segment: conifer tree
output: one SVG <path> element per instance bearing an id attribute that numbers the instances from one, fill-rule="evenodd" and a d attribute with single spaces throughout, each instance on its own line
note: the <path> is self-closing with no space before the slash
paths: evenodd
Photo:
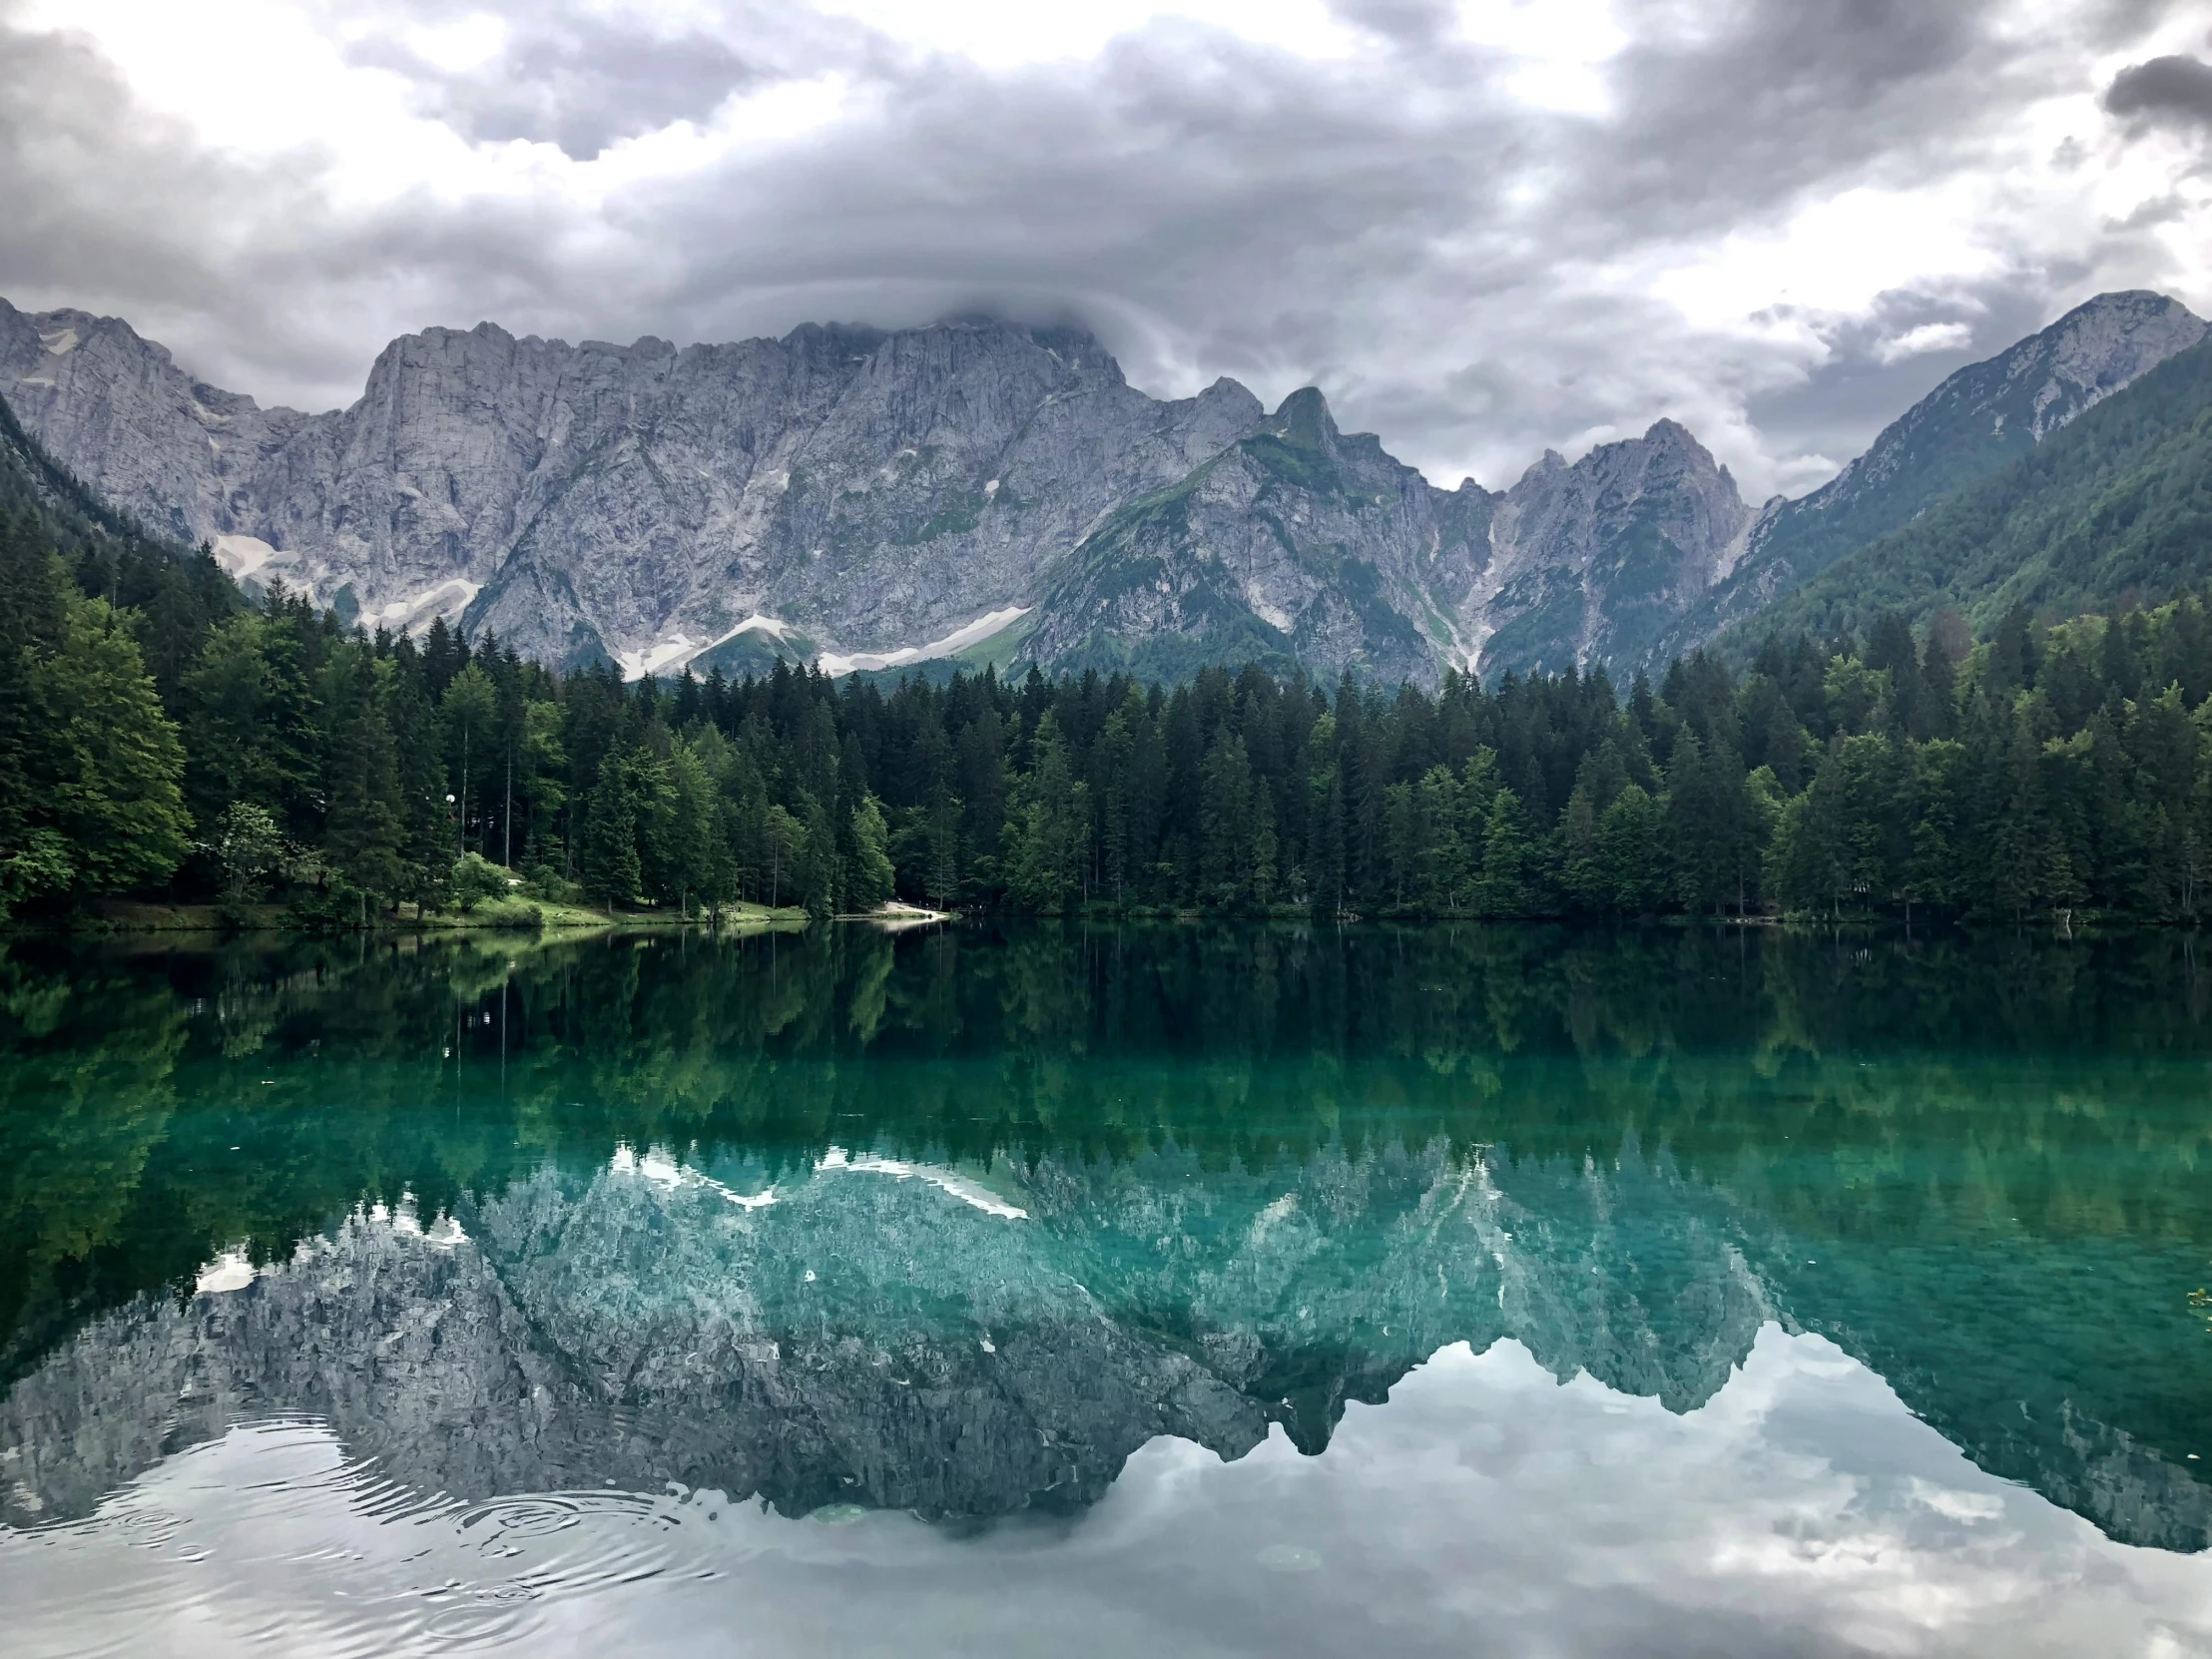
<path id="1" fill-rule="evenodd" d="M 864 795 L 851 815 L 854 855 L 848 877 L 846 903 L 855 910 L 870 910 L 890 900 L 895 892 L 895 876 L 888 854 L 888 832 L 880 804 L 872 794 Z"/>
<path id="2" fill-rule="evenodd" d="M 177 727 L 163 709 L 136 642 L 104 600 L 71 600 L 56 643 L 30 660 L 30 704 L 52 734 L 52 771 L 45 811 L 49 828 L 68 842 L 73 885 L 88 893 L 123 891 L 167 879 L 189 850 L 190 818 L 181 790 L 186 755 Z"/>

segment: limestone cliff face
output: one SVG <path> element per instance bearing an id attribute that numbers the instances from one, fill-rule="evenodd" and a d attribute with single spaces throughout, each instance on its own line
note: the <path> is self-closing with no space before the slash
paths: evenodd
<path id="1" fill-rule="evenodd" d="M 1297 392 L 1257 429 L 1165 489 L 1123 506 L 1083 542 L 1044 602 L 1028 647 L 1044 661 L 1175 678 L 1206 662 L 1261 661 L 1285 671 L 1300 665 L 1328 672 L 1351 668 L 1383 681 L 1431 680 L 1441 658 L 1453 657 L 1456 636 L 1429 596 L 1466 534 L 1439 505 L 1452 501 L 1386 454 L 1374 436 L 1341 434 L 1320 391 Z"/>
<path id="2" fill-rule="evenodd" d="M 605 652 L 634 670 L 677 663 L 757 614 L 798 623 L 819 640 L 852 652 L 910 647 L 948 635 L 986 614 L 1033 604 L 1047 570 L 1116 505 L 1174 482 L 1258 425 L 1260 404 L 1228 380 L 1196 398 L 1162 403 L 1128 387 L 1114 361 L 1082 332 L 967 319 L 899 333 L 807 326 L 781 339 L 679 348 L 649 337 L 629 346 L 516 338 L 491 325 L 408 335 L 385 348 L 352 408 L 313 416 L 269 409 L 194 380 L 124 323 L 67 310 L 29 316 L 0 303 L 0 388 L 56 457 L 119 506 L 174 536 L 215 541 L 229 568 L 250 579 L 281 578 L 365 621 L 409 627 L 440 613 L 553 661 Z"/>
<path id="3" fill-rule="evenodd" d="M 1205 662 L 1249 662 L 1430 682 L 1506 627 L 1522 654 L 1485 669 L 1605 649 L 1614 590 L 1637 604 L 1666 604 L 1712 568 L 1711 527 L 1637 505 L 1647 490 L 1615 445 L 1568 472 L 1608 496 L 1579 512 L 1525 501 L 1557 493 L 1544 466 L 1520 488 L 1522 537 L 1492 544 L 1493 495 L 1470 483 L 1441 492 L 1366 436 L 1339 432 L 1318 390 L 1297 392 L 1271 418 L 1246 388 L 1224 379 L 1195 398 L 1162 402 L 1129 387 L 1113 359 L 1085 332 L 966 318 L 899 332 L 809 325 L 781 339 L 686 347 L 516 338 L 493 325 L 424 331 L 390 343 L 351 408 L 309 416 L 199 383 L 122 321 L 67 310 L 29 315 L 0 302 L 0 390 L 56 458 L 116 505 L 179 539 L 208 540 L 243 581 L 283 580 L 365 623 L 416 628 L 441 615 L 552 663 L 611 657 L 632 674 L 779 653 L 860 666 L 1019 640 L 1021 655 L 1055 668 L 1102 664 L 1178 676 Z M 1558 580 L 1581 582 L 1589 614 L 1537 639 Z M 1656 471 L 1705 453 L 1670 423 Z M 1673 528 L 1685 545 L 1624 529 L 1641 512 Z"/>
<path id="4" fill-rule="evenodd" d="M 902 331 L 807 325 L 780 339 L 679 347 L 648 337 L 626 346 L 433 328 L 391 342 L 352 407 L 310 416 L 198 382 L 126 323 L 73 310 L 26 314 L 0 300 L 0 394 L 53 456 L 104 498 L 166 535 L 211 542 L 235 576 L 304 588 L 348 618 L 401 629 L 441 615 L 552 663 L 611 658 L 631 674 L 796 657 L 836 669 L 963 653 L 1180 676 L 1203 664 L 1252 662 L 1431 683 L 1441 671 L 1659 666 L 1999 464 L 2205 334 L 2206 324 L 2156 293 L 2105 294 L 2003 354 L 1951 376 L 1821 492 L 1753 514 L 1705 447 L 1671 419 L 1569 463 L 1551 453 L 1506 492 L 1435 489 L 1371 436 L 1340 433 L 1318 390 L 1298 391 L 1273 415 L 1233 380 L 1181 401 L 1147 397 L 1088 333 L 970 317 Z"/>
<path id="5" fill-rule="evenodd" d="M 1550 670 L 1621 661 L 1726 573 L 1750 518 L 1732 477 L 1683 426 L 1663 419 L 1638 439 L 1598 446 L 1571 466 L 1551 451 L 1506 494 L 1489 520 L 1489 558 L 1460 604 L 1467 626 L 1479 642 L 1479 663 L 1485 672 Z"/>

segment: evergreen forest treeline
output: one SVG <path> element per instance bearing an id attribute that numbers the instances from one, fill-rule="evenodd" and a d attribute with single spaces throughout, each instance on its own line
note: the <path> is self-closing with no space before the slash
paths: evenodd
<path id="1" fill-rule="evenodd" d="M 1175 688 L 1099 676 L 880 683 L 780 667 L 767 679 L 623 683 L 603 666 L 557 675 L 488 639 L 473 647 L 438 624 L 422 640 L 360 633 L 280 587 L 250 605 L 213 566 L 129 536 L 67 538 L 28 509 L 0 521 L 0 902 L 53 909 L 114 893 L 286 900 L 296 922 L 349 927 L 397 910 L 517 896 L 697 910 L 744 901 L 833 913 L 890 899 L 980 909 L 1472 916 L 1930 912 L 1994 918 L 2082 910 L 2169 921 L 2201 914 L 2212 845 L 2212 621 L 2200 599 L 2042 627 L 2017 608 L 1979 645 L 1952 612 L 1918 637 L 1893 613 L 1861 640 L 1770 642 L 1742 675 L 1701 654 L 1621 697 L 1603 675 L 1444 679 L 1437 694 L 1211 669 Z"/>

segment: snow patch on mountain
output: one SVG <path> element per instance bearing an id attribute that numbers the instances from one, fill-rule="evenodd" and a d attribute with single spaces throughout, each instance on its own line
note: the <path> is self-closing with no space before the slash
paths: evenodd
<path id="1" fill-rule="evenodd" d="M 858 653 L 848 656 L 825 652 L 817 660 L 817 666 L 833 678 L 847 673 L 877 671 L 952 656 L 995 637 L 1030 612 L 1031 607 L 1016 606 L 992 611 L 943 637 L 920 646 L 903 648 L 884 653 Z"/>
<path id="2" fill-rule="evenodd" d="M 220 567 L 236 581 L 244 581 L 252 577 L 276 556 L 276 550 L 265 540 L 250 535 L 227 534 L 214 537 L 212 544 L 213 553 Z"/>

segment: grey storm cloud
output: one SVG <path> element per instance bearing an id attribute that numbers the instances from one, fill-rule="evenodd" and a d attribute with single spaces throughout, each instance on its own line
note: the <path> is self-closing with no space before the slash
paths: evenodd
<path id="1" fill-rule="evenodd" d="M 494 141 L 520 139 L 554 143 L 574 159 L 591 160 L 616 141 L 656 130 L 674 120 L 703 120 L 732 93 L 759 84 L 762 75 L 725 43 L 706 35 L 642 40 L 596 21 L 582 28 L 538 28 L 498 54 L 499 79 L 445 72 L 400 44 L 371 38 L 346 53 L 352 63 L 398 71 L 416 84 L 417 106 L 468 138 Z"/>
<path id="2" fill-rule="evenodd" d="M 590 160 L 618 141 L 655 131 L 677 121 L 703 121 L 727 98 L 829 65 L 861 66 L 870 58 L 869 43 L 846 25 L 834 25 L 791 7 L 729 7 L 715 31 L 696 23 L 665 33 L 571 0 L 488 8 L 468 0 L 418 0 L 395 7 L 380 0 L 336 0 L 328 9 L 334 21 L 351 27 L 343 56 L 355 65 L 392 71 L 410 83 L 416 108 L 472 140 L 552 142 L 576 160 Z M 409 36 L 410 27 L 458 22 L 499 11 L 506 32 L 497 52 L 464 70 L 444 69 Z"/>
<path id="3" fill-rule="evenodd" d="M 731 99 L 834 74 L 848 91 L 838 116 L 772 149 L 638 180 L 588 208 L 555 192 L 458 203 L 426 188 L 362 206 L 331 185 L 335 160 L 310 145 L 269 161 L 209 149 L 177 122 L 148 112 L 90 46 L 12 25 L 0 6 L 0 292 L 20 304 L 72 303 L 125 315 L 210 381 L 316 407 L 354 396 L 371 355 L 393 331 L 480 319 L 565 337 L 721 339 L 830 319 L 897 325 L 976 308 L 1091 325 L 1149 390 L 1189 390 L 1227 372 L 1272 398 L 1308 381 L 1324 386 L 1341 418 L 1449 483 L 1463 466 L 1498 485 L 1536 454 L 1678 415 L 1716 445 L 1753 488 L 1812 481 L 1949 369 L 2036 326 L 2081 286 L 2160 281 L 2155 216 L 2114 223 L 2062 270 L 2023 241 L 1990 276 L 1888 292 L 1865 315 L 1797 317 L 1825 346 L 1814 354 L 1690 324 L 1677 306 L 1611 274 L 1760 225 L 1852 188 L 1893 189 L 1983 171 L 2021 108 L 2072 88 L 2086 50 L 2124 51 L 2160 19 L 2142 0 L 2083 7 L 2060 47 L 2002 26 L 1998 0 L 1742 0 L 1735 5 L 1625 4 L 1629 43 L 1605 66 L 1602 113 L 1560 113 L 1510 95 L 1516 60 L 1458 34 L 1450 7 L 1419 0 L 1339 0 L 1335 15 L 1367 44 L 1347 59 L 1310 59 L 1167 18 L 1120 37 L 1093 58 L 991 70 L 792 7 L 695 8 L 668 34 L 568 0 L 324 0 L 347 61 L 397 78 L 411 107 L 473 142 L 545 142 L 582 161 L 680 122 L 709 124 Z M 2105 108 L 2126 120 L 2174 111 L 2191 83 L 2153 58 L 2111 85 Z M 461 69 L 440 65 L 419 32 L 489 10 L 506 23 L 496 49 Z M 1932 323 L 1945 348 L 1895 358 L 1884 342 Z"/>
<path id="4" fill-rule="evenodd" d="M 2212 125 L 2212 65 L 2187 55 L 2167 55 L 2129 67 L 2118 74 L 2105 95 L 2104 106 L 2113 115 L 2198 125 Z"/>

